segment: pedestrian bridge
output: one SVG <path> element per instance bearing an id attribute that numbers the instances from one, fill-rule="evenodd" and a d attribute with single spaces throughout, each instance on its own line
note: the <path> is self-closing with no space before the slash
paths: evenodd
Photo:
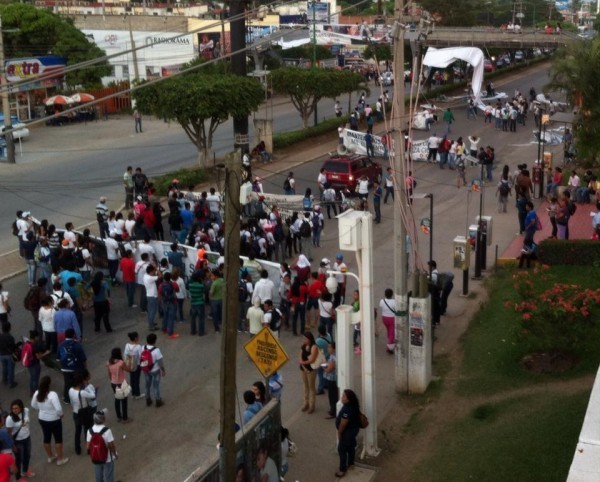
<path id="1" fill-rule="evenodd" d="M 426 35 L 415 32 L 406 32 L 406 40 L 421 40 L 425 45 L 439 48 L 463 46 L 471 46 L 483 48 L 505 48 L 510 49 L 543 48 L 554 49 L 582 40 L 575 34 L 570 32 L 558 34 L 548 34 L 542 29 L 524 29 L 517 33 L 493 27 L 455 28 L 434 27 Z"/>

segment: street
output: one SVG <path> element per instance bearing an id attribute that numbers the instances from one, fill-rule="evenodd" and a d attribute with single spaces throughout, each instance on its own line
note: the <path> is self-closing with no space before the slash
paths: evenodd
<path id="1" fill-rule="evenodd" d="M 84 324 L 86 350 L 93 384 L 100 387 L 99 406 L 109 408 L 108 424 L 113 429 L 120 458 L 116 463 L 116 480 L 172 481 L 184 479 L 208 454 L 215 454 L 218 428 L 220 339 L 209 327 L 206 338 L 190 337 L 188 324 L 177 324 L 181 337 L 171 341 L 161 334 L 157 343 L 165 357 L 166 376 L 161 386 L 165 407 L 146 407 L 143 399 L 129 402 L 132 424 L 117 425 L 105 364 L 113 347 L 125 345 L 128 331 L 137 330 L 144 340 L 148 323 L 138 309 L 127 309 L 123 288 L 115 288 L 111 312 L 112 334 L 91 332 L 91 314 L 86 314 Z M 24 149 L 35 149 L 35 159 L 16 166 L 1 165 L 3 195 L 2 231 L 0 242 L 3 251 L 13 248 L 14 240 L 8 229 L 16 209 L 30 209 L 37 218 L 47 217 L 58 225 L 68 218 L 78 224 L 92 221 L 98 196 L 107 194 L 111 208 L 120 204 L 122 197 L 121 176 L 126 164 L 141 165 L 150 175 L 195 162 L 195 151 L 179 127 L 145 120 L 144 134 L 135 135 L 131 118 L 94 124 L 34 130 Z M 468 303 L 477 303 L 483 288 L 481 282 L 469 281 L 475 299 L 460 298 L 460 273 L 452 268 L 452 239 L 465 233 L 465 226 L 473 223 L 479 211 L 479 194 L 456 186 L 455 173 L 432 164 L 415 163 L 416 192 L 434 194 L 434 256 L 441 271 L 452 271 L 457 275 L 448 310 L 436 335 L 435 354 L 444 354 L 446 337 L 452 333 L 452 320 L 465 315 Z M 337 460 L 333 422 L 325 419 L 327 408 L 326 396 L 317 397 L 317 410 L 312 416 L 301 411 L 303 387 L 296 361 L 301 340 L 286 330 L 280 339 L 291 359 L 281 371 L 283 376 L 282 419 L 300 452 L 289 460 L 290 470 L 285 480 L 308 482 L 332 482 Z M 468 120 L 463 106 L 455 111 L 452 137 L 481 135 L 483 145 L 495 146 L 497 165 L 493 175 L 496 182 L 505 163 L 512 169 L 523 161 L 530 166 L 536 158 L 537 144 L 532 143 L 533 119 L 514 133 L 497 131 L 482 119 Z M 31 466 L 41 480 L 91 481 L 93 468 L 88 456 L 75 456 L 72 443 L 73 424 L 69 406 L 65 407 L 63 425 L 65 432 L 65 453 L 72 460 L 63 467 L 45 464 L 38 421 L 32 422 L 33 457 Z M 377 306 L 385 288 L 393 286 L 393 205 L 382 206 L 382 223 L 374 227 L 374 301 Z M 378 319 L 380 337 L 376 339 L 377 410 L 381 429 L 386 416 L 393 416 L 398 398 L 394 390 L 394 357 L 385 353 L 385 330 Z M 500 254 L 514 237 L 518 227 L 513 198 L 507 214 L 496 214 L 495 187 L 484 188 L 484 215 L 494 216 L 493 240 L 488 252 L 488 268 L 493 264 L 496 245 Z M 22 306 L 27 284 L 23 275 L 2 283 L 11 294 L 13 333 L 21 337 L 30 329 L 31 317 Z M 261 377 L 242 349 L 248 334 L 238 334 L 237 390 L 240 410 L 244 409 L 241 394 Z M 547 71 L 538 67 L 525 74 L 517 74 L 509 82 L 495 81 L 497 89 L 512 95 L 516 88 L 526 93 L 532 85 L 539 91 L 547 78 Z M 333 259 L 338 251 L 337 221 L 326 219 L 322 247 L 313 249 L 315 270 L 321 257 Z M 429 250 L 429 237 L 418 229 L 419 220 L 429 213 L 429 201 L 415 200 L 413 207 L 418 236 L 418 267 L 424 270 Z M 320 160 L 293 167 L 299 194 L 309 187 L 315 192 Z M 17 372 L 18 387 L 12 391 L 2 387 L 0 402 L 5 410 L 12 399 L 20 396 L 29 406 L 26 371 L 19 365 Z M 265 191 L 280 193 L 287 168 L 273 164 L 262 170 L 274 174 L 265 184 Z M 64 137 L 54 140 L 46 153 L 33 139 L 48 139 L 60 128 L 77 134 L 67 150 Z M 279 107 L 282 131 L 301 125 L 299 115 L 289 108 Z M 225 149 L 232 136 L 230 126 L 219 128 L 219 149 Z M 360 357 L 355 355 L 356 390 L 360 397 Z M 51 372 L 54 391 L 62 390 L 62 375 Z M 479 168 L 467 168 L 467 181 L 479 177 Z M 357 272 L 356 261 L 347 253 L 348 270 Z M 428 137 L 427 132 L 415 131 L 414 140 Z M 110 127 L 111 139 L 103 135 L 104 126 Z M 444 134 L 440 122 L 431 131 Z M 552 148 L 556 160 L 561 146 Z M 347 294 L 356 288 L 351 280 Z M 385 481 L 385 473 L 380 471 L 379 480 Z M 327 100 L 323 110 L 334 104 Z M 84 142 L 86 132 L 92 138 Z"/>

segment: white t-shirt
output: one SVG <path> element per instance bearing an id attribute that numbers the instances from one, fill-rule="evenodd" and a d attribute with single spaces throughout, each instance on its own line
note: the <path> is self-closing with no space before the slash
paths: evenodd
<path id="1" fill-rule="evenodd" d="M 379 306 L 382 317 L 395 317 L 396 305 L 395 299 L 381 299 Z"/>
<path id="2" fill-rule="evenodd" d="M 63 414 L 61 403 L 56 392 L 52 391 L 49 392 L 46 398 L 42 403 L 37 400 L 38 391 L 36 391 L 31 402 L 31 407 L 40 411 L 37 419 L 50 422 L 59 420 Z"/>
<path id="3" fill-rule="evenodd" d="M 317 180 L 318 183 L 320 188 L 324 187 L 323 186 L 327 181 L 326 175 L 322 173 L 319 173 Z"/>
<path id="4" fill-rule="evenodd" d="M 77 240 L 77 236 L 74 232 L 70 231 L 65 231 L 63 235 L 64 239 L 65 239 L 74 244 L 75 244 Z"/>
<path id="5" fill-rule="evenodd" d="M 333 303 L 329 301 L 324 301 L 320 299 L 319 299 L 318 303 L 319 309 L 319 313 L 320 317 L 329 318 L 331 318 L 334 312 Z"/>
<path id="6" fill-rule="evenodd" d="M 38 319 L 41 324 L 43 332 L 55 332 L 54 319 L 54 315 L 56 311 L 53 307 L 49 308 L 46 308 L 42 306 L 38 313 Z"/>
<path id="7" fill-rule="evenodd" d="M 18 236 L 20 236 L 25 242 L 27 239 L 27 233 L 29 232 L 30 228 L 30 224 L 24 219 L 21 218 L 16 221 L 16 225 L 18 230 Z"/>
<path id="8" fill-rule="evenodd" d="M 8 302 L 9 300 L 9 292 L 7 291 L 2 291 L 0 294 L 0 314 L 4 314 L 7 313 L 7 312 L 4 306 L 4 302 Z"/>
<path id="9" fill-rule="evenodd" d="M 339 263 L 336 261 L 333 266 L 333 271 L 338 271 L 343 272 L 347 270 L 347 266 L 346 265 L 343 261 Z M 338 284 L 346 282 L 345 281 L 345 275 L 341 274 L 336 274 L 335 277 L 338 283 Z"/>
<path id="10" fill-rule="evenodd" d="M 68 307 L 70 308 L 72 307 L 74 303 L 72 298 L 69 293 L 63 290 L 56 291 L 56 290 L 50 295 L 53 300 L 55 309 L 58 309 L 58 304 L 63 298 L 67 300 L 69 303 Z"/>
<path id="11" fill-rule="evenodd" d="M 216 193 L 215 194 L 211 194 L 207 196 L 206 201 L 207 201 L 209 206 L 209 210 L 212 212 L 219 212 L 219 208 L 221 200 L 220 195 Z"/>
<path id="12" fill-rule="evenodd" d="M 432 149 L 436 149 L 438 148 L 441 141 L 441 140 L 439 137 L 435 136 L 431 136 L 428 140 L 428 147 Z"/>
<path id="13" fill-rule="evenodd" d="M 15 422 L 12 417 L 12 414 L 7 417 L 5 422 L 6 428 L 11 429 L 12 427 L 12 433 L 13 439 L 18 430 L 16 438 L 17 441 L 26 440 L 30 435 L 30 426 L 29 409 L 24 407 L 24 415 L 19 413 L 19 420 Z"/>
<path id="14" fill-rule="evenodd" d="M 73 413 L 77 413 L 80 408 L 82 408 L 82 403 L 84 408 L 90 406 L 93 406 L 91 401 L 96 399 L 96 393 L 88 391 L 84 389 L 78 390 L 72 387 L 70 388 L 68 393 L 71 407 L 73 411 Z M 81 404 L 80 401 L 80 396 L 81 398 Z"/>
<path id="15" fill-rule="evenodd" d="M 84 248 L 81 251 L 82 256 L 84 260 L 85 261 L 86 261 L 83 267 L 79 268 L 79 271 L 91 271 L 92 267 L 88 264 L 88 259 L 91 264 L 92 259 L 91 258 L 91 254 L 88 249 Z"/>
<path id="16" fill-rule="evenodd" d="M 180 277 L 174 282 L 176 282 L 179 288 L 179 289 L 176 293 L 176 298 L 184 300 L 186 297 L 187 292 L 185 284 L 185 281 Z"/>
<path id="17" fill-rule="evenodd" d="M 110 260 L 118 260 L 119 258 L 119 245 L 117 241 L 112 238 L 109 237 L 104 240 L 107 254 L 107 259 Z"/>
<path id="18" fill-rule="evenodd" d="M 107 445 L 110 443 L 114 442 L 114 437 L 110 428 L 102 434 L 102 436 Z M 90 430 L 95 433 L 100 433 L 105 427 L 105 425 L 94 424 Z M 109 449 L 107 456 L 106 463 L 110 463 L 114 458 Z M 91 434 L 89 429 L 86 433 L 86 441 L 89 443 L 92 437 L 92 432 Z"/>
<path id="19" fill-rule="evenodd" d="M 135 269 L 136 277 L 137 284 L 143 285 L 144 283 L 144 276 L 146 273 L 147 265 L 148 267 L 149 263 L 141 260 L 136 263 Z"/>
<path id="20" fill-rule="evenodd" d="M 126 220 L 125 223 L 125 229 L 131 238 L 133 235 L 133 233 L 136 222 L 135 220 Z"/>
<path id="21" fill-rule="evenodd" d="M 273 282 L 267 278 L 262 278 L 255 284 L 252 300 L 259 299 L 262 304 L 267 300 L 273 300 L 275 292 L 275 287 Z"/>
<path id="22" fill-rule="evenodd" d="M 264 313 L 259 307 L 251 306 L 247 312 L 247 318 L 249 322 L 249 330 L 250 334 L 254 335 L 258 333 L 263 327 L 263 323 Z"/>
<path id="23" fill-rule="evenodd" d="M 146 289 L 146 296 L 151 297 L 158 298 L 158 291 L 156 283 L 158 276 L 150 275 L 146 273 L 143 278 L 143 283 Z"/>
<path id="24" fill-rule="evenodd" d="M 151 373 L 155 373 L 159 371 L 160 369 L 159 360 L 162 360 L 163 357 L 161 352 L 159 348 L 151 345 L 146 345 L 142 346 L 142 352 L 146 346 L 151 351 L 153 362 L 153 366 L 150 372 Z"/>
<path id="25" fill-rule="evenodd" d="M 123 355 L 125 360 L 131 355 L 133 361 L 131 369 L 136 370 L 139 364 L 139 360 L 142 350 L 142 345 L 138 344 L 126 343 Z"/>
<path id="26" fill-rule="evenodd" d="M 358 184 L 358 188 L 357 190 L 359 194 L 368 194 L 369 186 L 369 180 L 367 179 L 359 179 Z"/>

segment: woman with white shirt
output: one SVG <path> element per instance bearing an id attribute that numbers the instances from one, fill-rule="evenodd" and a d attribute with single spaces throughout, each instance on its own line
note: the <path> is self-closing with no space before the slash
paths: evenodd
<path id="1" fill-rule="evenodd" d="M 71 407 L 73 411 L 73 417 L 75 425 L 75 451 L 79 456 L 81 453 L 81 433 L 84 432 L 84 439 L 86 434 L 93 424 L 93 414 L 95 410 L 96 390 L 90 391 L 85 389 L 85 385 L 84 378 L 89 379 L 89 373 L 85 369 L 83 373 L 76 372 L 73 378 L 73 385 L 69 390 L 69 398 Z M 87 413 L 80 412 L 80 409 L 85 409 Z"/>
<path id="2" fill-rule="evenodd" d="M 17 469 L 16 478 L 17 481 L 22 480 L 21 477 L 34 477 L 35 473 L 29 469 L 29 465 L 31 453 L 30 422 L 29 413 L 29 409 L 24 407 L 23 400 L 17 399 L 11 403 L 10 414 L 7 416 L 5 424 L 9 434 L 11 435 L 15 443 L 15 456 Z"/>
<path id="3" fill-rule="evenodd" d="M 42 300 L 42 304 L 38 313 L 38 319 L 41 324 L 42 330 L 44 334 L 44 341 L 46 345 L 51 351 L 51 353 L 56 354 L 57 352 L 57 335 L 54 323 L 54 316 L 56 312 L 53 299 L 50 296 Z"/>
<path id="4" fill-rule="evenodd" d="M 395 333 L 396 302 L 393 296 L 393 290 L 389 288 L 385 290 L 385 298 L 381 300 L 379 305 L 382 321 L 386 328 L 387 332 L 387 351 L 389 354 L 393 354 L 396 346 Z"/>
<path id="5" fill-rule="evenodd" d="M 139 399 L 144 397 L 146 393 L 141 393 L 140 388 L 140 383 L 141 369 L 139 365 L 140 356 L 143 349 L 142 345 L 140 345 L 138 332 L 135 331 L 128 333 L 129 342 L 125 346 L 123 355 L 126 363 L 130 371 L 130 383 L 132 390 L 132 395 L 133 399 Z"/>
<path id="6" fill-rule="evenodd" d="M 62 424 L 63 410 L 58 396 L 56 392 L 50 390 L 51 380 L 49 376 L 45 376 L 41 378 L 40 384 L 31 401 L 31 407 L 39 411 L 38 418 L 43 434 L 43 443 L 48 459 L 48 463 L 56 462 L 58 466 L 66 464 L 70 459 L 63 456 Z M 56 455 L 53 454 L 51 443 L 53 437 L 55 442 Z"/>

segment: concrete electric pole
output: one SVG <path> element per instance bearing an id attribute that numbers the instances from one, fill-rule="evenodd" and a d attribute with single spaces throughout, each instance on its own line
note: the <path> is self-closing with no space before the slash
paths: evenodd
<path id="1" fill-rule="evenodd" d="M 396 391 L 405 393 L 408 389 L 408 347 L 409 339 L 408 318 L 406 314 L 408 306 L 407 285 L 407 255 L 406 230 L 403 213 L 408 205 L 405 181 L 407 173 L 405 167 L 405 141 L 403 131 L 405 123 L 404 82 L 404 28 L 401 22 L 401 17 L 403 13 L 403 0 L 395 0 L 395 15 L 397 19 L 394 24 L 392 32 L 394 60 L 394 75 L 395 79 L 393 92 L 392 123 L 394 145 L 393 158 L 393 166 L 394 184 L 397 195 L 394 204 L 394 241 L 395 285 L 396 306 L 398 313 L 396 320 L 396 337 L 399 342 L 395 356 L 396 364 L 395 377 Z"/>
<path id="2" fill-rule="evenodd" d="M 235 480 L 236 455 L 235 444 L 236 377 L 237 330 L 239 313 L 238 288 L 239 270 L 240 195 L 241 159 L 239 151 L 227 155 L 226 159 L 225 190 L 224 194 L 225 212 L 224 224 L 226 229 L 225 238 L 225 290 L 223 308 L 222 345 L 221 349 L 220 382 L 220 482 L 227 482 Z"/>
<path id="3" fill-rule="evenodd" d="M 245 6 L 246 3 L 240 0 L 229 0 L 230 26 L 231 52 L 237 52 L 231 56 L 231 65 L 232 73 L 236 75 L 245 77 L 247 75 L 246 62 L 246 27 Z M 234 141 L 234 148 L 249 149 L 249 143 L 248 132 L 249 128 L 248 116 L 233 119 Z"/>

